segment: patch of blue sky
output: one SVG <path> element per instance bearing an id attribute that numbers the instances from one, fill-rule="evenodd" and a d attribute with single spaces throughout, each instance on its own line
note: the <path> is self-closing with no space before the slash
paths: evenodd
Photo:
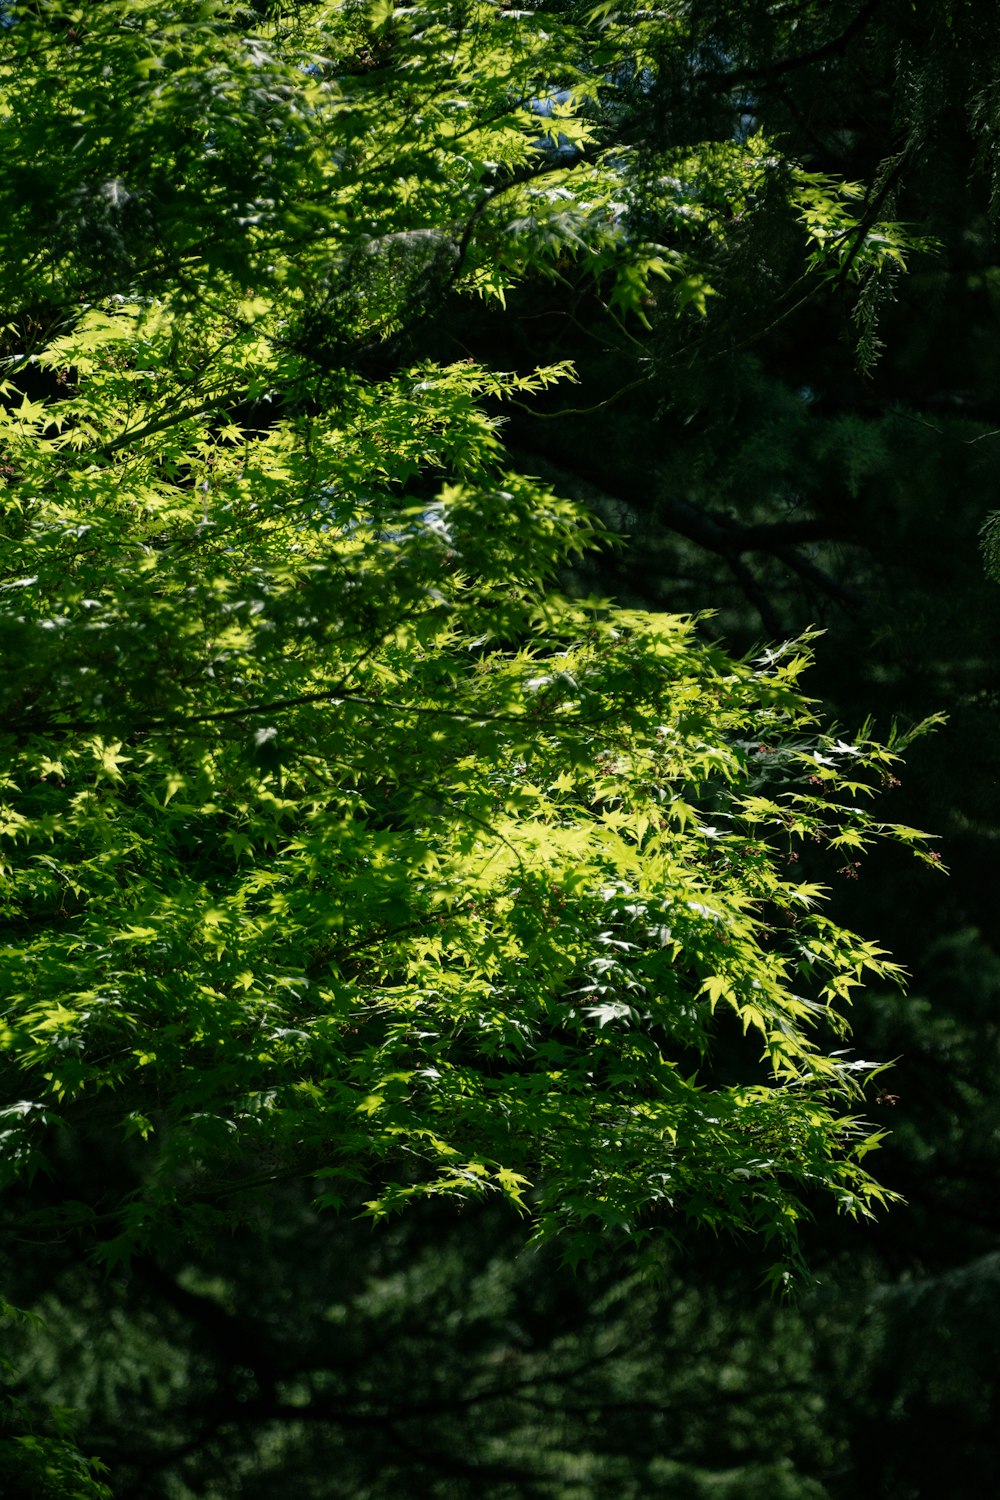
<path id="1" fill-rule="evenodd" d="M 551 161 L 568 163 L 578 159 L 581 153 L 578 147 L 574 145 L 560 132 L 554 136 L 539 136 L 532 144 Z M 556 113 L 557 109 L 567 104 L 572 97 L 570 89 L 555 89 L 551 94 L 530 99 L 529 107 L 532 113 L 542 118 L 552 118 Z"/>

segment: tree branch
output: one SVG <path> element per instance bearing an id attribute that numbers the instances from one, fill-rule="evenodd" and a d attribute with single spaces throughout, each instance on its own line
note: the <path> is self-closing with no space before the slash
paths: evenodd
<path id="1" fill-rule="evenodd" d="M 843 51 L 866 26 L 880 6 L 882 0 L 868 0 L 844 30 L 829 41 L 800 54 L 758 67 L 707 76 L 712 82 L 721 86 L 731 86 L 744 83 L 759 83 L 764 85 L 785 75 L 823 61 Z"/>

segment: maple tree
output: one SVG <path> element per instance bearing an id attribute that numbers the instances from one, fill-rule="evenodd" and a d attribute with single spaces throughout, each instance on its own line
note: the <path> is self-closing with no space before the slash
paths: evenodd
<path id="1" fill-rule="evenodd" d="M 157 1255 L 254 1218 L 269 1186 L 300 1178 L 327 1209 L 362 1200 L 375 1219 L 418 1197 L 507 1198 L 539 1240 L 560 1233 L 572 1261 L 610 1228 L 638 1239 L 694 1226 L 755 1234 L 775 1249 L 771 1279 L 782 1285 L 795 1258 L 796 1225 L 819 1191 L 861 1216 L 891 1197 L 866 1170 L 882 1133 L 862 1121 L 863 1086 L 877 1068 L 843 1049 L 854 988 L 898 973 L 884 952 L 825 916 L 823 879 L 885 836 L 936 862 L 916 830 L 878 821 L 866 799 L 888 779 L 903 741 L 830 729 L 801 690 L 808 638 L 737 661 L 710 642 L 710 623 L 570 596 L 565 569 L 603 540 L 596 519 L 517 465 L 504 446 L 505 413 L 575 375 L 567 361 L 512 372 L 441 345 L 444 310 L 504 300 L 522 280 L 583 289 L 626 336 L 656 309 L 702 319 L 713 298 L 710 249 L 733 217 L 754 216 L 780 177 L 807 277 L 865 280 L 906 258 L 903 232 L 859 208 L 859 190 L 784 161 L 759 134 L 657 162 L 633 151 L 616 126 L 670 48 L 669 17 L 498 5 L 105 4 L 84 11 L 49 3 L 7 5 L 0 34 L 4 312 L 0 437 L 0 625 L 3 1170 L 17 1234 L 63 1237 L 112 1264 Z M 60 1437 L 27 1435 L 17 1449 L 84 1494 L 98 1486 Z M 671 233 L 636 233 L 638 192 Z"/>
<path id="2" fill-rule="evenodd" d="M 7 325 L 3 416 L 3 693 L 4 1159 L 28 1224 L 78 1236 L 111 1259 L 209 1230 L 249 1212 L 253 1191 L 290 1175 L 313 1179 L 319 1204 L 336 1205 L 360 1181 L 375 1217 L 418 1195 L 506 1195 L 544 1236 L 565 1229 L 571 1258 L 608 1225 L 638 1235 L 682 1221 L 760 1233 L 791 1255 L 803 1196 L 820 1187 L 857 1214 L 887 1197 L 862 1164 L 880 1136 L 855 1116 L 870 1065 L 840 1050 L 852 987 L 895 970 L 883 952 L 823 915 L 821 882 L 798 875 L 796 845 L 832 850 L 847 870 L 876 835 L 904 841 L 933 861 L 916 831 L 876 821 L 864 799 L 889 773 L 898 745 L 825 730 L 797 685 L 808 653 L 793 642 L 744 663 L 710 645 L 699 622 L 560 595 L 559 570 L 600 537 L 589 515 L 509 465 L 502 409 L 573 373 L 565 364 L 514 373 L 430 354 L 435 313 L 446 298 L 503 297 L 519 276 L 585 276 L 615 318 L 642 318 L 657 285 L 690 310 L 711 292 L 682 248 L 638 242 L 619 223 L 628 173 L 599 132 L 613 70 L 643 59 L 643 28 L 596 13 L 509 12 L 502 7 L 107 5 L 79 14 L 54 5 L 16 6 L 3 39 L 3 130 L 19 140 L 18 168 L 4 188 Z M 73 1169 L 90 1138 L 124 1141 L 116 1190 L 88 1200 Z M 803 174 L 792 207 L 821 242 L 850 198 Z M 727 1014 L 747 1037 L 738 1077 L 712 1067 L 711 1039 Z M 725 154 L 723 177 L 763 171 L 761 146 Z"/>

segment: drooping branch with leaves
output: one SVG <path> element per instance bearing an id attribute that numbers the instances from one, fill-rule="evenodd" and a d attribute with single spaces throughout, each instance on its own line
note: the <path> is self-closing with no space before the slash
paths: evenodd
<path id="1" fill-rule="evenodd" d="M 709 296 L 696 244 L 643 242 L 622 227 L 627 148 L 601 142 L 618 70 L 654 63 L 647 23 L 493 6 L 105 5 L 79 13 L 48 3 L 10 7 L 0 42 L 0 132 L 19 143 L 2 194 L 6 307 L 0 441 L 0 746 L 0 968 L 3 990 L 3 1168 L 17 1234 L 71 1237 L 109 1263 L 157 1253 L 253 1217 L 269 1184 L 299 1177 L 328 1208 L 362 1193 L 375 1219 L 417 1197 L 506 1197 L 540 1238 L 564 1231 L 571 1260 L 603 1232 L 678 1235 L 684 1222 L 773 1240 L 778 1280 L 795 1254 L 795 1225 L 818 1189 L 854 1215 L 890 1198 L 863 1162 L 881 1136 L 861 1119 L 863 1086 L 875 1067 L 842 1049 L 852 989 L 897 972 L 883 951 L 823 915 L 824 879 L 884 836 L 935 862 L 915 830 L 877 821 L 866 800 L 889 775 L 900 745 L 829 730 L 798 686 L 808 643 L 794 641 L 742 662 L 710 644 L 705 622 L 562 596 L 558 578 L 601 534 L 592 516 L 514 465 L 504 446 L 505 407 L 574 374 L 566 362 L 512 373 L 434 349 L 440 306 L 505 295 L 520 276 L 584 277 L 611 318 L 644 318 L 656 283 L 689 314 Z M 111 1141 L 116 1162 L 97 1192 L 80 1163 Z M 755 147 L 728 188 L 742 202 L 766 165 Z"/>
<path id="2" fill-rule="evenodd" d="M 414 1194 L 501 1191 L 551 1229 L 646 1224 L 675 1212 L 728 1227 L 793 1228 L 795 1185 L 827 1184 L 845 1206 L 864 1211 L 877 1190 L 857 1161 L 873 1138 L 843 1114 L 865 1070 L 828 1054 L 820 1036 L 864 974 L 892 972 L 879 950 L 832 927 L 817 910 L 819 886 L 789 877 L 784 861 L 803 837 L 852 856 L 880 830 L 859 801 L 892 761 L 891 750 L 821 734 L 795 683 L 806 658 L 790 649 L 744 665 L 699 642 L 691 622 L 561 599 L 550 587 L 554 569 L 593 538 L 584 516 L 528 478 L 503 471 L 495 421 L 482 412 L 480 391 L 529 390 L 551 372 L 501 380 L 470 365 L 412 369 L 378 386 L 344 385 L 335 408 L 277 419 L 260 431 L 210 426 L 186 413 L 160 427 L 143 408 L 158 350 L 212 337 L 204 318 L 155 304 L 86 314 L 37 361 L 45 370 L 72 369 L 73 392 L 56 401 L 12 403 L 3 435 L 21 503 L 9 510 L 4 625 L 14 669 L 5 676 L 8 1055 L 16 1083 L 7 1139 L 18 1172 L 57 1171 L 67 1132 L 135 1135 L 133 1179 L 120 1204 L 60 1206 L 115 1256 L 234 1210 L 241 1193 L 289 1172 L 316 1177 L 331 1203 L 339 1181 L 369 1180 L 376 1214 Z M 719 1005 L 757 1036 L 767 1063 L 754 1083 L 698 1080 Z M 441 486 L 414 505 L 404 493 L 411 476 L 438 472 Z M 110 449 L 132 420 L 137 439 Z"/>

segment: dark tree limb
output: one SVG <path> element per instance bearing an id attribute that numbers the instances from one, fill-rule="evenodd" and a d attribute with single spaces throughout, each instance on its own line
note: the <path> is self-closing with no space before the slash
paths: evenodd
<path id="1" fill-rule="evenodd" d="M 806 68 L 843 52 L 866 27 L 881 5 L 881 0 L 868 0 L 845 29 L 832 39 L 802 53 L 754 68 L 736 69 L 727 73 L 708 75 L 707 80 L 720 87 L 730 87 L 746 83 L 753 83 L 764 87 L 791 72 Z"/>
<path id="2" fill-rule="evenodd" d="M 770 555 L 825 596 L 845 607 L 857 608 L 865 602 L 863 593 L 843 583 L 795 548 L 817 542 L 850 541 L 848 528 L 817 518 L 803 520 L 744 525 L 729 515 L 705 509 L 679 496 L 657 503 L 657 519 L 670 530 L 723 559 L 770 633 L 781 634 L 781 627 L 760 586 L 744 559 L 750 554 Z M 520 454 L 526 466 L 542 473 L 543 477 L 600 510 L 611 512 L 643 511 L 649 507 L 649 494 L 629 475 L 618 475 L 614 488 L 598 485 L 533 454 Z"/>

